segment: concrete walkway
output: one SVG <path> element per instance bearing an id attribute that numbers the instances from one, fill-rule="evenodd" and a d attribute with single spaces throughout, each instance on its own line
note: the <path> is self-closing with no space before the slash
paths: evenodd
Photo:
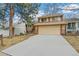
<path id="1" fill-rule="evenodd" d="M 17 56 L 77 56 L 78 54 L 66 40 L 60 35 L 35 35 L 37 36 L 33 36 L 29 38 L 29 39 L 22 42 L 13 46 L 2 51 L 2 52 L 6 53 L 10 55 Z"/>

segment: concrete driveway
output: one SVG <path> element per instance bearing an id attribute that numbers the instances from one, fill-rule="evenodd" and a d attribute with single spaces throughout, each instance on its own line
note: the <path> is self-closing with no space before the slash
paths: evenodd
<path id="1" fill-rule="evenodd" d="M 29 39 L 22 42 L 13 46 L 2 51 L 2 52 L 6 53 L 10 55 L 17 56 L 77 56 L 78 54 L 66 40 L 60 35 L 35 35 L 37 36 L 33 36 L 29 38 Z"/>

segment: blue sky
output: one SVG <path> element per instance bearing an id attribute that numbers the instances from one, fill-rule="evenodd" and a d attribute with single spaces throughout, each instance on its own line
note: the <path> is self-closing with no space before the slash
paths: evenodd
<path id="1" fill-rule="evenodd" d="M 67 18 L 71 17 L 77 17 L 79 15 L 79 3 L 52 3 L 53 5 L 57 5 L 56 9 L 57 8 L 60 8 L 59 12 L 58 10 L 57 13 L 60 13 L 65 14 L 63 15 Z M 49 7 L 46 5 L 49 5 L 50 7 L 51 3 L 47 4 L 48 3 L 42 3 L 39 9 L 39 16 L 44 15 L 44 11 Z M 72 10 L 65 10 L 66 8 L 69 9 L 70 8 Z M 53 7 L 52 8 L 53 10 Z M 76 15 L 77 15 L 77 16 L 76 16 Z"/>
<path id="2" fill-rule="evenodd" d="M 79 3 L 41 3 L 41 7 L 40 5 L 39 10 L 37 16 L 38 17 L 44 15 L 44 11 L 48 8 L 47 4 L 48 5 L 50 6 L 51 4 L 56 5 L 58 6 L 56 7 L 61 9 L 56 13 L 61 13 L 65 15 L 63 16 L 67 18 L 74 17 L 78 17 L 79 19 Z M 66 8 L 70 8 L 75 10 L 64 10 Z M 16 20 L 13 22 L 18 22 L 17 18 L 18 19 L 16 16 L 14 20 Z M 53 10 L 53 7 L 52 8 Z M 36 18 L 35 17 L 35 19 L 36 19 Z"/>

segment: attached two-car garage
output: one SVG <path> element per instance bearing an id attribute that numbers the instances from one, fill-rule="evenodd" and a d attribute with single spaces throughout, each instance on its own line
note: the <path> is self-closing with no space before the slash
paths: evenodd
<path id="1" fill-rule="evenodd" d="M 41 23 L 35 24 L 35 33 L 40 34 L 46 34 L 50 35 L 48 34 L 57 35 L 65 34 L 66 32 L 66 25 L 63 21 L 63 23 L 44 23 L 46 24 L 43 23 L 39 24 Z"/>
<path id="2" fill-rule="evenodd" d="M 38 26 L 38 34 L 52 34 L 57 35 L 58 34 L 59 36 L 60 32 L 60 26 L 58 25 L 51 26 L 53 25 L 49 26 L 50 25 L 46 26 Z"/>

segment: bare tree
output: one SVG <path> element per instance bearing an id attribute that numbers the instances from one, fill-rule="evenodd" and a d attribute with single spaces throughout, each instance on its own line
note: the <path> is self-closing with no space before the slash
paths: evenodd
<path id="1" fill-rule="evenodd" d="M 59 11 L 58 6 L 60 4 L 56 3 L 49 3 L 45 4 L 46 7 L 44 11 L 45 14 L 55 14 Z"/>
<path id="2" fill-rule="evenodd" d="M 10 4 L 10 14 L 9 25 L 9 35 L 11 38 L 14 34 L 13 31 L 14 29 L 13 22 L 14 10 L 13 4 Z"/>

